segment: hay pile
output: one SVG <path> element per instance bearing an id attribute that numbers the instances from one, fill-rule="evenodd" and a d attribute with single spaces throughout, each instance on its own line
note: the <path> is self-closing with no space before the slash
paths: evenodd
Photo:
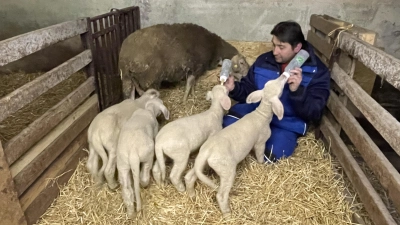
<path id="1" fill-rule="evenodd" d="M 0 123 L 0 139 L 3 144 L 7 142 L 24 129 L 31 123 L 60 101 L 69 94 L 86 80 L 86 76 L 84 72 L 78 72 L 73 74 L 67 79 L 50 89 L 29 104 L 22 108 L 12 115 L 10 116 Z M 0 98 L 3 97 L 27 83 L 42 75 L 43 73 L 28 73 L 18 72 L 20 73 L 15 73 L 0 75 Z"/>
<path id="2" fill-rule="evenodd" d="M 239 166 L 237 170 L 238 174 L 230 195 L 231 205 L 233 216 L 226 224 L 351 224 L 351 211 L 342 194 L 344 187 L 342 180 L 336 180 L 332 169 L 331 159 L 324 149 L 322 143 L 314 139 L 313 135 L 310 133 L 299 140 L 299 145 L 294 156 L 278 164 L 272 165 L 257 164 L 253 156 L 248 156 Z M 77 169 L 71 178 L 68 185 L 61 190 L 61 194 L 38 223 L 43 224 L 136 224 L 224 224 L 215 197 L 215 192 L 200 182 L 196 182 L 196 199 L 192 201 L 186 194 L 177 192 L 169 182 L 165 188 L 159 188 L 153 180 L 147 189 L 142 188 L 143 214 L 138 216 L 136 220 L 129 220 L 126 216 L 120 189 L 115 192 L 109 191 L 105 184 L 99 191 L 95 188 L 85 167 L 86 159 L 81 161 Z M 192 167 L 193 159 L 188 166 Z M 213 175 L 218 183 L 218 177 Z"/>
<path id="3" fill-rule="evenodd" d="M 223 221 L 215 196 L 215 192 L 199 181 L 196 182 L 196 199 L 192 200 L 184 193 L 178 193 L 170 183 L 163 188 L 157 186 L 152 179 L 148 188 L 141 190 L 143 213 L 134 220 L 127 219 L 119 187 L 116 192 L 109 191 L 105 184 L 101 189 L 96 189 L 85 167 L 86 158 L 82 160 L 66 187 L 62 187 L 60 195 L 42 217 L 37 224 L 111 224 L 115 225 L 126 224 L 351 224 L 352 206 L 345 199 L 343 192 L 345 188 L 343 179 L 334 172 L 331 158 L 321 141 L 316 140 L 310 131 L 306 136 L 299 139 L 299 144 L 293 156 L 273 165 L 258 164 L 251 154 L 238 166 L 236 180 L 230 194 L 230 203 L 232 210 L 232 218 L 228 221 Z M 205 100 L 206 92 L 213 86 L 219 83 L 217 79 L 220 68 L 208 72 L 196 86 L 196 97 L 190 96 L 186 105 L 182 100 L 185 86 L 183 82 L 179 84 L 161 89 L 161 97 L 171 113 L 170 121 L 206 110 L 211 104 Z M 264 43 L 238 42 L 232 42 L 247 58 L 251 64 L 258 55 L 268 50 L 269 46 Z M 212 171 L 208 173 L 219 184 L 219 179 Z M 194 157 L 190 158 L 188 169 L 193 166 Z M 167 163 L 167 177 L 172 166 Z M 167 121 L 160 121 L 162 126 Z"/>

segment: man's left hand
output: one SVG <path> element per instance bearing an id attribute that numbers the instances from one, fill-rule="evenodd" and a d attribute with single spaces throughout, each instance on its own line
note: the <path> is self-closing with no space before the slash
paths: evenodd
<path id="1" fill-rule="evenodd" d="M 291 70 L 290 71 L 291 76 L 289 77 L 287 81 L 289 85 L 289 89 L 293 92 L 297 90 L 302 80 L 302 69 L 298 67 L 295 68 Z"/>

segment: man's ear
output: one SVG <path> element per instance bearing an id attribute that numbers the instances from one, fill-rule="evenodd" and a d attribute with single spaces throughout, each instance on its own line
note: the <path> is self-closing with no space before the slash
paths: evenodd
<path id="1" fill-rule="evenodd" d="M 302 48 L 302 43 L 300 43 L 302 42 L 298 43 L 294 49 L 294 52 L 297 54 Z"/>

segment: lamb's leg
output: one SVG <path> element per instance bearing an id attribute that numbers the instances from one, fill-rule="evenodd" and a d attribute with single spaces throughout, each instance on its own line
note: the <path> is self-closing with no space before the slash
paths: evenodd
<path id="1" fill-rule="evenodd" d="M 183 101 L 186 102 L 189 94 L 195 82 L 195 76 L 193 75 L 189 75 L 187 79 L 186 88 L 184 95 Z"/>
<path id="2" fill-rule="evenodd" d="M 196 176 L 194 167 L 188 171 L 185 177 L 186 191 L 190 198 L 191 196 L 191 198 L 195 197 L 195 191 L 194 186 L 196 179 L 197 181 L 197 176 Z"/>
<path id="3" fill-rule="evenodd" d="M 150 177 L 150 173 L 152 166 L 153 161 L 153 157 L 151 157 L 151 159 L 143 163 L 140 173 L 140 183 L 142 187 L 147 187 L 149 185 Z"/>
<path id="4" fill-rule="evenodd" d="M 134 187 L 135 191 L 136 205 L 136 211 L 139 212 L 141 211 L 141 206 L 140 187 L 140 161 L 138 157 L 139 156 L 131 156 L 130 159 L 130 164 L 133 176 Z"/>
<path id="5" fill-rule="evenodd" d="M 229 200 L 229 194 L 232 187 L 233 186 L 236 174 L 236 164 L 232 163 L 227 163 L 226 161 L 223 167 L 222 164 L 218 164 L 218 162 L 214 162 L 210 161 L 209 163 L 210 165 L 219 176 L 220 178 L 220 186 L 218 192 L 216 196 L 220 209 L 224 217 L 224 218 L 228 218 L 230 215 L 231 209 L 230 211 Z"/>
<path id="6" fill-rule="evenodd" d="M 263 163 L 264 161 L 264 157 L 265 145 L 266 141 L 264 138 L 263 140 L 259 140 L 256 144 L 255 143 L 254 150 L 258 163 Z"/>
<path id="7" fill-rule="evenodd" d="M 117 184 L 115 177 L 116 163 L 116 148 L 113 143 L 108 146 L 105 147 L 109 150 L 109 155 L 107 164 L 104 172 L 106 180 L 107 180 L 108 186 L 111 190 L 115 190 L 118 186 L 118 182 Z"/>
<path id="8" fill-rule="evenodd" d="M 182 175 L 184 171 L 187 166 L 190 152 L 180 152 L 180 154 L 176 156 L 170 157 L 173 159 L 174 163 L 173 167 L 171 170 L 170 178 L 171 182 L 179 192 L 183 192 L 185 191 L 185 187 L 182 181 Z"/>
<path id="9" fill-rule="evenodd" d="M 153 165 L 152 170 L 153 177 L 156 182 L 156 184 L 160 186 L 161 184 L 161 172 L 159 167 L 158 164 L 157 160 L 155 160 Z"/>
<path id="10" fill-rule="evenodd" d="M 127 214 L 129 218 L 133 218 L 135 216 L 134 205 L 134 194 L 131 185 L 130 169 L 129 166 L 125 169 L 122 169 L 118 168 L 119 175 L 119 179 L 122 187 L 122 195 L 123 199 L 127 212 Z M 118 166 L 119 168 L 122 163 L 119 163 Z"/>

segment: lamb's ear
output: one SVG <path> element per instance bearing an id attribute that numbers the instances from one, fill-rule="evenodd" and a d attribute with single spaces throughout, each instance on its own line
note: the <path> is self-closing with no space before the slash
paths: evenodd
<path id="1" fill-rule="evenodd" d="M 155 103 L 152 101 L 147 101 L 144 108 L 148 110 L 151 109 L 150 107 L 152 106 L 150 105 Z"/>
<path id="2" fill-rule="evenodd" d="M 169 116 L 170 114 L 169 110 L 167 109 L 165 105 L 161 104 L 159 104 L 159 107 L 163 114 L 165 119 L 168 120 L 169 120 Z"/>
<path id="3" fill-rule="evenodd" d="M 270 99 L 270 101 L 272 104 L 272 109 L 274 113 L 278 118 L 280 121 L 283 117 L 284 112 L 284 108 L 283 105 L 278 97 L 279 96 L 274 96 L 274 97 Z"/>
<path id="4" fill-rule="evenodd" d="M 263 94 L 263 90 L 258 90 L 256 91 L 255 91 L 249 94 L 246 100 L 247 104 L 254 103 L 261 101 Z"/>
<path id="5" fill-rule="evenodd" d="M 153 89 L 149 89 L 148 92 L 151 97 L 151 99 L 156 98 L 157 98 L 161 95 L 160 94 L 157 90 Z"/>
<path id="6" fill-rule="evenodd" d="M 220 103 L 223 109 L 225 110 L 229 110 L 231 106 L 231 101 L 229 97 L 228 96 L 224 96 L 220 99 Z"/>
<path id="7" fill-rule="evenodd" d="M 212 99 L 213 95 L 212 97 L 212 92 L 210 91 L 208 91 L 206 95 L 206 99 L 207 101 Z"/>

